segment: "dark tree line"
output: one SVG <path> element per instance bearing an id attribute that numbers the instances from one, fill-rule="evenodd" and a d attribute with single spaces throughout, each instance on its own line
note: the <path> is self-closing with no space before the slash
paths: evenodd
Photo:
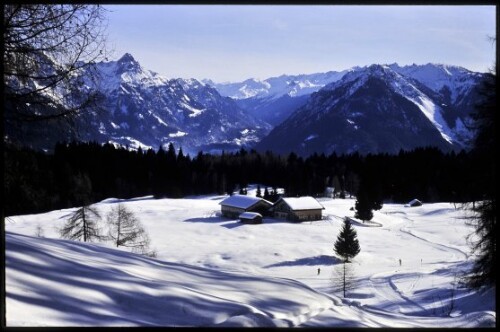
<path id="1" fill-rule="evenodd" d="M 383 154 L 362 156 L 357 153 L 339 156 L 334 153 L 328 156 L 315 154 L 305 159 L 292 153 L 284 157 L 271 152 L 259 153 L 242 149 L 238 152 L 212 155 L 199 152 L 194 158 L 170 145 L 166 148 L 132 151 L 107 144 L 73 142 L 55 145 L 54 153 L 48 154 L 6 145 L 4 151 L 5 168 L 4 203 L 6 215 L 33 213 L 77 206 L 99 201 L 109 197 L 128 198 L 151 195 L 157 198 L 217 193 L 221 194 L 230 193 L 251 183 L 260 183 L 275 189 L 264 190 L 263 196 L 268 198 L 273 195 L 278 187 L 284 188 L 286 196 L 322 196 L 327 186 L 340 186 L 334 190 L 348 196 L 357 194 L 360 187 L 368 188 L 371 196 L 375 196 L 377 202 L 388 201 L 405 203 L 414 198 L 427 202 L 441 201 L 466 202 L 482 199 L 482 188 L 475 178 L 479 167 L 474 154 L 463 152 L 444 153 L 434 148 L 422 148 L 393 155 Z"/>

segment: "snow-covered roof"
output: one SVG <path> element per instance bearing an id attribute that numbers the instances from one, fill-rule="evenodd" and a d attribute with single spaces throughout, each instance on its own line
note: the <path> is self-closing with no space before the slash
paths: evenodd
<path id="1" fill-rule="evenodd" d="M 408 205 L 421 204 L 423 203 L 417 199 L 415 199 L 411 200 L 408 204 Z"/>
<path id="2" fill-rule="evenodd" d="M 305 196 L 301 197 L 282 197 L 281 199 L 293 210 L 305 210 L 320 209 L 324 209 L 324 207 L 314 198 L 310 196 Z"/>
<path id="3" fill-rule="evenodd" d="M 264 201 L 270 205 L 272 205 L 272 203 L 268 201 L 258 197 L 254 197 L 243 195 L 233 195 L 218 203 L 221 205 L 229 206 L 246 209 L 254 205 L 260 201 Z"/>
<path id="4" fill-rule="evenodd" d="M 248 219 L 254 219 L 259 217 L 262 218 L 262 215 L 258 213 L 252 212 L 245 212 L 241 214 L 240 213 L 239 218 Z"/>

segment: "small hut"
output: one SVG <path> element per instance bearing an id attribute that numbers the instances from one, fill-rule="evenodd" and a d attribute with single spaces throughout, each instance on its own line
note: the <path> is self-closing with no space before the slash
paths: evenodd
<path id="1" fill-rule="evenodd" d="M 242 223 L 254 224 L 258 224 L 262 223 L 262 216 L 260 213 L 252 212 L 245 212 L 241 214 L 240 213 L 239 218 Z"/>
<path id="2" fill-rule="evenodd" d="M 417 199 L 414 199 L 409 202 L 409 203 L 404 206 L 409 207 L 411 207 L 422 206 L 422 202 Z"/>

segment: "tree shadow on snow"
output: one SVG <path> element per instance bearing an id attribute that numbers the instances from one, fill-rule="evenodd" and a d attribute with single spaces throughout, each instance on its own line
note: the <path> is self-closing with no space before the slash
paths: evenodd
<path id="1" fill-rule="evenodd" d="M 205 217 L 191 218 L 183 220 L 185 222 L 197 222 L 214 223 L 218 223 L 227 221 L 229 220 L 225 220 L 222 218 L 217 216 L 213 216 L 211 217 Z"/>
<path id="2" fill-rule="evenodd" d="M 295 260 L 291 261 L 285 261 L 269 265 L 263 268 L 280 267 L 302 266 L 321 265 L 333 265 L 338 264 L 343 262 L 336 257 L 332 256 L 324 255 L 320 255 L 318 256 L 308 257 Z"/>
<path id="3" fill-rule="evenodd" d="M 215 217 L 194 218 L 185 219 L 184 222 L 195 222 L 216 223 L 225 223 L 221 225 L 219 225 L 228 229 L 231 229 L 245 225 L 244 223 L 243 223 L 238 220 L 233 220 L 227 219 L 220 217 Z"/>

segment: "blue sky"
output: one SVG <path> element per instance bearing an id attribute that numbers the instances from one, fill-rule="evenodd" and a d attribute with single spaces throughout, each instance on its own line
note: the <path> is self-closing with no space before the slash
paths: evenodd
<path id="1" fill-rule="evenodd" d="M 273 76 L 321 72 L 346 69 L 357 65 L 362 66 L 377 63 L 419 64 L 440 63 L 462 66 L 470 70 L 484 72 L 493 66 L 495 59 L 495 46 L 488 38 L 496 35 L 495 6 L 392 6 L 272 5 L 258 6 L 250 5 L 108 5 L 108 42 L 113 53 L 111 59 L 116 59 L 126 52 L 130 53 L 146 68 L 171 78 L 209 78 L 217 82 L 239 81 L 252 77 L 264 79 Z"/>

